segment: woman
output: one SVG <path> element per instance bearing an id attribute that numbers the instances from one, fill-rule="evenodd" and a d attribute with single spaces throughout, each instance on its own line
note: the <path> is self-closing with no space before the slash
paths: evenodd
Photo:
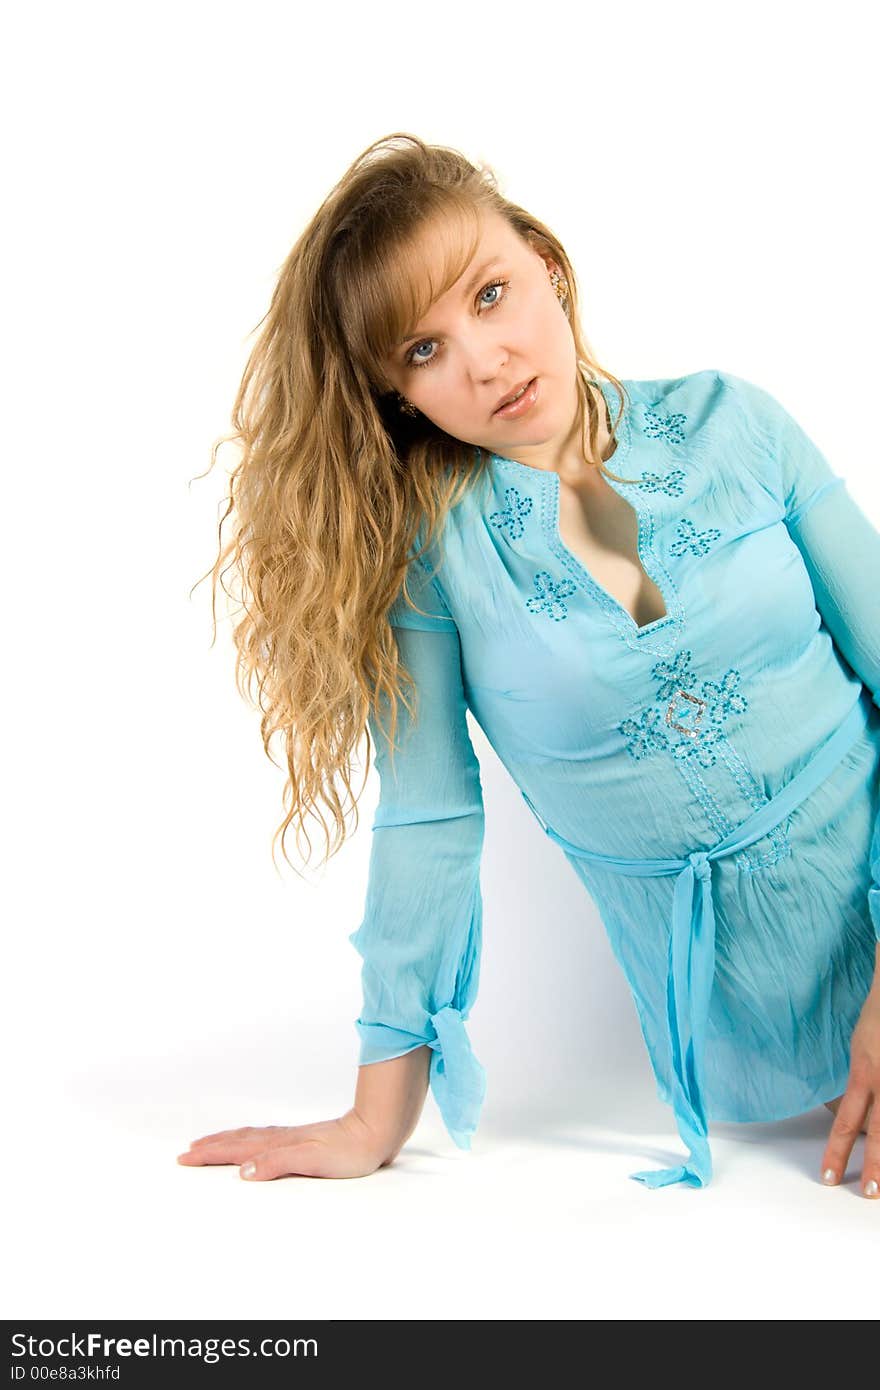
<path id="1" fill-rule="evenodd" d="M 232 417 L 244 450 L 229 496 L 238 531 L 217 562 L 232 554 L 248 610 L 234 633 L 243 671 L 259 677 L 265 745 L 277 730 L 286 742 L 292 804 L 280 832 L 324 801 L 345 838 L 336 773 L 350 794 L 350 754 L 369 726 L 381 779 L 364 919 L 350 938 L 363 958 L 359 1072 L 354 1107 L 331 1122 L 219 1132 L 194 1142 L 183 1164 L 240 1163 L 243 1178 L 364 1175 L 392 1161 L 416 1126 L 429 1083 L 454 1142 L 470 1148 L 487 1083 L 464 1028 L 478 987 L 482 920 L 479 868 L 484 826 L 480 773 L 465 721 L 470 708 L 533 811 L 595 900 L 632 993 L 661 1097 L 672 1105 L 688 1158 L 673 1167 L 630 1175 L 649 1186 L 710 1181 L 709 1122 L 778 1120 L 824 1103 L 836 1113 L 821 1165 L 824 1182 L 839 1182 L 858 1132 L 866 1133 L 863 1192 L 878 1195 L 880 1149 L 873 1102 L 880 1085 L 880 537 L 812 441 L 772 395 L 735 374 L 708 368 L 677 378 L 620 382 L 594 360 L 579 324 L 575 275 L 559 240 L 456 152 L 395 135 L 368 148 L 325 201 L 287 259 Z"/>

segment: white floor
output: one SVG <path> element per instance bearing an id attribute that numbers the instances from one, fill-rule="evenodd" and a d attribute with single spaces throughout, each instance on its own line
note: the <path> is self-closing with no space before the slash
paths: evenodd
<path id="1" fill-rule="evenodd" d="M 669 1111 L 638 1085 L 625 1104 L 591 1101 L 605 1116 L 605 1126 L 573 1122 L 576 1098 L 545 1114 L 524 1096 L 489 1109 L 469 1155 L 447 1140 L 430 1094 L 420 1127 L 395 1164 L 367 1178 L 352 1180 L 283 1179 L 259 1185 L 242 1182 L 236 1168 L 184 1169 L 174 1159 L 195 1135 L 234 1123 L 277 1123 L 340 1113 L 340 1096 L 316 1097 L 295 1111 L 267 1086 L 260 1095 L 217 1091 L 217 1060 L 204 1053 L 186 1065 L 119 1061 L 68 1077 L 64 1095 L 13 1101 L 14 1123 L 7 1140 L 4 1317 L 198 1318 L 697 1319 L 877 1318 L 880 1204 L 860 1197 L 858 1161 L 865 1138 L 859 1138 L 845 1186 L 826 1190 L 817 1177 L 830 1115 L 824 1108 L 776 1125 L 716 1126 L 712 1138 L 716 1172 L 710 1187 L 647 1189 L 627 1176 L 637 1168 L 670 1162 L 681 1153 Z"/>

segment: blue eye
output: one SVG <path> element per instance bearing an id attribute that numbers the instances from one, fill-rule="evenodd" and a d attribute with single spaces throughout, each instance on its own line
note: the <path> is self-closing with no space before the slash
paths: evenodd
<path id="1" fill-rule="evenodd" d="M 416 360 L 415 353 L 422 347 L 433 342 L 435 340 L 427 339 L 414 345 L 408 352 L 405 359 L 406 365 L 416 368 L 431 366 L 437 359 L 438 354 L 435 352 L 429 357 Z M 490 303 L 483 305 L 484 311 L 490 311 L 495 308 L 506 299 L 510 284 L 510 280 L 499 280 L 488 283 L 480 292 L 478 299 L 489 290 L 504 290 L 505 294 L 499 296 Z"/>

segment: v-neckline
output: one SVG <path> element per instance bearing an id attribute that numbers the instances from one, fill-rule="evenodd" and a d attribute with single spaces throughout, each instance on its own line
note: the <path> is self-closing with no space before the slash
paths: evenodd
<path id="1" fill-rule="evenodd" d="M 673 591 L 664 589 L 655 570 L 660 569 L 651 549 L 651 536 L 653 532 L 653 515 L 647 507 L 639 505 L 621 490 L 626 486 L 606 476 L 606 482 L 633 511 L 637 521 L 637 549 L 638 563 L 644 576 L 653 582 L 661 596 L 665 611 L 662 615 L 641 626 L 622 602 L 597 581 L 584 563 L 570 548 L 562 537 L 560 523 L 561 484 L 559 474 L 554 470 L 542 469 L 493 453 L 492 460 L 525 472 L 536 481 L 542 492 L 541 516 L 552 548 L 610 614 L 623 624 L 629 635 L 638 638 L 652 634 L 673 621 L 675 617 L 671 600 Z M 625 402 L 618 428 L 618 441 L 614 452 L 606 462 L 618 473 L 625 472 L 621 465 L 631 454 L 632 434 L 629 414 Z M 595 380 L 608 406 L 609 418 L 613 418 L 609 398 L 610 384 Z"/>

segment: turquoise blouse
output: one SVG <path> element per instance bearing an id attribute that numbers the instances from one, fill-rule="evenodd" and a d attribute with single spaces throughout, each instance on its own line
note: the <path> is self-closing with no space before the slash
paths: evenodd
<path id="1" fill-rule="evenodd" d="M 485 1098 L 487 1074 L 471 1050 L 465 1025 L 478 990 L 482 931 L 480 869 L 484 816 L 480 771 L 466 724 L 469 709 L 546 833 L 558 844 L 595 903 L 633 997 L 660 1098 L 671 1105 L 688 1158 L 674 1167 L 630 1174 L 648 1186 L 709 1183 L 709 1121 L 773 1121 L 809 1110 L 847 1089 L 851 1034 L 873 979 L 880 921 L 880 536 L 814 443 L 774 396 L 743 378 L 709 368 L 675 379 L 624 380 L 627 398 L 609 468 L 634 482 L 608 481 L 637 511 L 640 561 L 663 595 L 665 615 L 640 627 L 560 539 L 558 474 L 492 454 L 484 487 L 473 486 L 448 514 L 439 549 L 410 566 L 410 590 L 423 614 L 398 599 L 390 613 L 402 657 L 417 683 L 416 720 L 401 707 L 394 768 L 381 729 L 370 719 L 380 783 L 363 920 L 349 938 L 362 958 L 361 1066 L 430 1046 L 430 1087 L 452 1140 L 469 1149 Z M 620 403 L 613 386 L 600 381 L 613 421 Z"/>

